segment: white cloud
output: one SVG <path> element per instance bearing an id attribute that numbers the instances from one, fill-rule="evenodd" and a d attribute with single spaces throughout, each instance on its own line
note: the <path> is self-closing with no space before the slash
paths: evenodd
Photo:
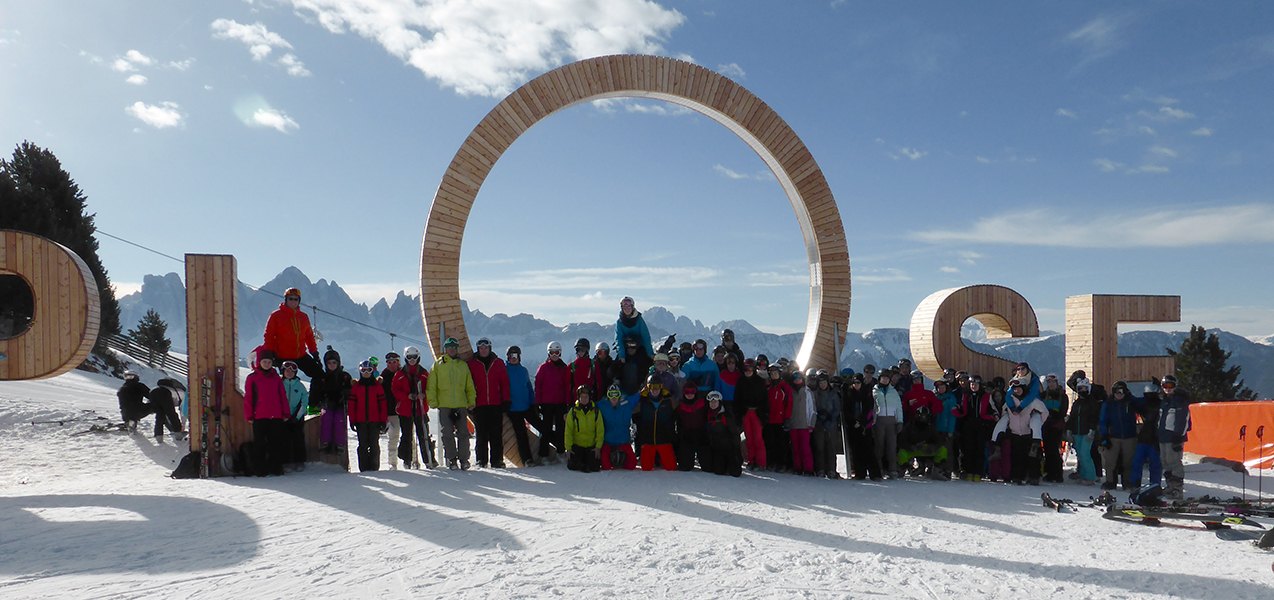
<path id="1" fill-rule="evenodd" d="M 993 164 L 995 161 L 992 160 L 982 156 L 977 156 L 976 159 L 979 162 L 985 164 Z"/>
<path id="2" fill-rule="evenodd" d="M 960 257 L 960 262 L 967 265 L 972 266 L 976 265 L 976 259 L 984 258 L 984 255 L 974 251 L 961 251 L 956 254 Z"/>
<path id="3" fill-rule="evenodd" d="M 883 269 L 870 269 L 860 270 L 854 273 L 853 278 L 854 282 L 868 284 L 886 282 L 911 281 L 914 279 L 900 269 L 892 268 L 887 268 Z"/>
<path id="4" fill-rule="evenodd" d="M 509 274 L 497 280 L 472 282 L 473 289 L 528 290 L 579 290 L 656 288 L 661 289 L 678 289 L 708 287 L 721 284 L 722 272 L 714 269 L 697 267 L 654 267 L 627 266 L 608 268 L 581 268 L 523 271 Z"/>
<path id="5" fill-rule="evenodd" d="M 885 155 L 892 159 L 899 160 L 904 157 L 905 157 L 911 160 L 918 160 L 928 154 L 928 152 L 906 147 L 898 147 L 895 152 L 887 152 Z M 877 141 L 882 141 L 878 139 Z"/>
<path id="6" fill-rule="evenodd" d="M 774 179 L 773 174 L 767 170 L 763 170 L 751 175 L 737 172 L 717 163 L 712 169 L 731 179 L 747 179 L 763 181 L 769 181 Z"/>
<path id="7" fill-rule="evenodd" d="M 136 85 L 142 85 L 146 83 L 148 79 L 144 76 L 139 74 L 135 74 L 130 76 L 126 80 L 126 82 Z"/>
<path id="8" fill-rule="evenodd" d="M 1073 211 L 1036 210 L 984 218 L 973 225 L 947 230 L 931 230 L 913 234 L 911 238 L 931 243 L 995 243 L 999 244 L 1091 248 L 1180 247 L 1241 244 L 1274 244 L 1274 203 L 1265 203 L 1185 209 L 1176 209 L 1151 212 L 1088 214 L 1082 218 L 1075 218 Z M 1023 231 L 1050 231 L 1049 236 L 1003 235 L 1008 230 Z"/>
<path id="9" fill-rule="evenodd" d="M 144 66 L 151 66 L 155 64 L 155 60 L 142 54 L 136 50 L 129 50 L 125 55 L 125 59 L 134 64 Z"/>
<path id="10" fill-rule="evenodd" d="M 691 114 L 695 112 L 691 109 L 683 106 L 671 104 L 643 104 L 633 101 L 623 103 L 627 112 L 633 113 L 652 114 L 662 116 L 678 116 Z"/>
<path id="11" fill-rule="evenodd" d="M 1055 113 L 1057 116 L 1061 116 L 1073 119 L 1077 119 L 1077 115 L 1073 111 L 1063 108 L 1058 108 Z"/>
<path id="12" fill-rule="evenodd" d="M 171 61 L 166 65 L 170 68 L 173 68 L 182 71 L 186 71 L 192 66 L 195 61 L 193 58 L 189 58 L 182 61 Z"/>
<path id="13" fill-rule="evenodd" d="M 510 315 L 528 313 L 556 324 L 572 322 L 590 322 L 607 323 L 614 322 L 618 296 L 597 291 L 577 295 L 565 294 L 542 294 L 522 292 L 511 293 L 498 288 L 493 289 L 477 288 L 462 284 L 461 296 L 471 309 L 480 310 L 487 314 L 503 313 Z M 544 348 L 524 349 L 524 356 L 531 356 L 532 352 L 542 353 Z"/>
<path id="14" fill-rule="evenodd" d="M 221 18 L 214 21 L 210 25 L 215 39 L 234 40 L 240 41 L 249 47 L 249 51 L 254 60 L 260 61 L 270 54 L 274 48 L 281 48 L 292 49 L 291 45 L 276 33 L 270 32 L 264 24 L 257 22 L 250 25 L 239 23 L 233 20 Z"/>
<path id="15" fill-rule="evenodd" d="M 301 77 L 312 75 L 311 73 L 294 54 L 288 53 L 278 59 L 277 64 L 285 67 L 289 75 Z"/>
<path id="16" fill-rule="evenodd" d="M 957 268 L 948 266 L 942 266 L 939 270 L 944 273 L 958 273 L 961 271 Z"/>
<path id="17" fill-rule="evenodd" d="M 159 129 L 182 126 L 184 121 L 184 116 L 179 111 L 179 106 L 172 102 L 162 102 L 158 106 L 146 104 L 139 101 L 125 108 L 126 112 L 146 124 Z"/>
<path id="18" fill-rule="evenodd" d="M 429 0 L 408 3 L 400 0 L 290 0 L 297 11 L 309 16 L 334 34 L 349 31 L 379 43 L 387 52 L 462 95 L 503 96 L 533 76 L 574 60 L 616 53 L 661 54 L 663 37 L 685 21 L 684 15 L 646 0 L 576 0 L 569 2 L 530 2 L 515 0 Z"/>
<path id="19" fill-rule="evenodd" d="M 1214 131 L 1213 129 L 1206 127 L 1202 127 L 1191 132 L 1192 135 L 1207 137 L 1213 135 Z"/>
<path id="20" fill-rule="evenodd" d="M 728 77 L 735 79 L 743 79 L 746 75 L 745 71 L 736 63 L 731 63 L 727 64 L 719 64 L 717 67 L 717 72 Z"/>
<path id="21" fill-rule="evenodd" d="M 1147 173 L 1166 173 L 1170 172 L 1170 168 L 1165 166 L 1159 165 L 1143 165 L 1138 167 L 1137 171 Z"/>
<path id="22" fill-rule="evenodd" d="M 119 72 L 124 72 L 135 71 L 136 67 L 126 59 L 121 58 L 115 60 L 112 64 L 112 69 Z"/>
<path id="23" fill-rule="evenodd" d="M 1091 20 L 1078 29 L 1071 32 L 1065 38 L 1066 42 L 1079 47 L 1083 56 L 1080 65 L 1105 57 L 1121 49 L 1126 45 L 1120 34 L 1120 30 L 1130 18 L 1123 16 L 1102 15 Z"/>
<path id="24" fill-rule="evenodd" d="M 1126 165 L 1122 163 L 1116 162 L 1106 158 L 1098 158 L 1092 162 L 1103 172 L 1112 172 L 1119 169 L 1123 169 Z"/>
<path id="25" fill-rule="evenodd" d="M 1140 116 L 1154 120 L 1164 122 L 1195 118 L 1194 114 L 1181 109 L 1175 108 L 1168 106 L 1161 106 L 1156 113 L 1151 113 L 1143 110 L 1136 113 Z"/>
<path id="26" fill-rule="evenodd" d="M 1010 147 L 1004 149 L 1005 157 L 997 159 L 979 155 L 974 158 L 981 164 L 1016 163 L 1021 163 L 1030 164 L 1036 162 L 1036 158 L 1032 157 L 1018 156 L 1018 149 Z"/>
<path id="27" fill-rule="evenodd" d="M 1148 135 L 1156 135 L 1157 132 L 1152 128 L 1146 125 L 1142 125 L 1137 128 L 1138 132 Z"/>
<path id="28" fill-rule="evenodd" d="M 82 50 L 79 52 L 79 56 L 86 57 L 90 63 L 99 64 L 103 62 L 102 58 Z"/>
<path id="29" fill-rule="evenodd" d="M 259 126 L 272 128 L 282 133 L 287 133 L 293 129 L 298 129 L 299 125 L 291 118 L 281 111 L 271 108 L 260 108 L 255 111 L 252 116 L 252 122 Z"/>
<path id="30" fill-rule="evenodd" d="M 1151 146 L 1148 151 L 1159 156 L 1170 157 L 1176 157 L 1179 155 L 1175 151 L 1169 148 L 1162 146 Z"/>

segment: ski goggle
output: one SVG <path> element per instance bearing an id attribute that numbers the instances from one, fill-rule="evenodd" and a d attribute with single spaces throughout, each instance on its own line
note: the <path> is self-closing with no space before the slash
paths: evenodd
<path id="1" fill-rule="evenodd" d="M 1165 390 L 1170 389 L 1174 389 L 1177 385 L 1173 383 L 1165 383 L 1160 386 Z"/>
<path id="2" fill-rule="evenodd" d="M 561 355 L 561 351 L 559 350 L 553 350 L 548 353 L 551 356 L 559 356 Z"/>
<path id="3" fill-rule="evenodd" d="M 361 368 L 358 370 L 362 373 L 369 373 L 373 372 L 373 368 Z"/>
<path id="4" fill-rule="evenodd" d="M 478 347 L 484 347 L 482 346 L 490 347 L 491 345 L 490 341 L 488 340 L 483 339 L 478 341 L 477 344 Z"/>

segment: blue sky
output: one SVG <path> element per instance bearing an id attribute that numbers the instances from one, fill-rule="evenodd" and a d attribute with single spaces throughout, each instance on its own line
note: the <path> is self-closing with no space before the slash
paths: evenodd
<path id="1" fill-rule="evenodd" d="M 45 0 L 0 5 L 0 140 L 10 149 L 25 139 L 53 151 L 87 194 L 100 230 L 171 253 L 234 253 L 244 282 L 261 284 L 292 263 L 315 279 L 336 280 L 360 301 L 417 289 L 420 239 L 433 192 L 456 149 L 485 113 L 520 84 L 565 62 L 608 53 L 644 52 L 686 59 L 734 78 L 774 108 L 810 147 L 837 198 L 849 237 L 854 287 L 850 330 L 906 326 L 917 303 L 938 289 L 986 282 L 1012 287 L 1033 303 L 1044 329 L 1061 330 L 1065 296 L 1092 293 L 1180 294 L 1184 321 L 1258 337 L 1274 333 L 1274 272 L 1268 264 L 1274 238 L 1274 6 L 1266 2 L 913 2 L 593 1 L 309 0 L 80 2 Z M 759 157 L 728 130 L 704 116 L 656 100 L 594 102 L 553 115 L 524 134 L 496 165 L 471 214 L 462 254 L 461 294 L 483 312 L 530 312 L 554 322 L 608 321 L 624 294 L 710 323 L 740 317 L 774 333 L 803 330 L 808 302 L 808 272 L 798 226 L 784 194 Z M 145 274 L 179 270 L 181 265 L 104 238 L 100 255 L 122 292 L 137 288 Z"/>

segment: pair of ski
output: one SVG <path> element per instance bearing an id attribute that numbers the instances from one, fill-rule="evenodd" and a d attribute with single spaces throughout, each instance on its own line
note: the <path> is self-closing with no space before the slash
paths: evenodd
<path id="1" fill-rule="evenodd" d="M 203 412 L 201 423 L 201 443 L 202 451 L 200 467 L 200 478 L 214 477 L 221 474 L 222 466 L 221 458 L 222 450 L 222 414 L 228 414 L 228 407 L 223 407 L 225 371 L 221 366 L 214 369 L 215 380 L 204 375 L 201 382 L 201 401 Z M 211 441 L 210 445 L 210 421 L 212 421 Z"/>
<path id="2" fill-rule="evenodd" d="M 70 434 L 71 437 L 83 435 L 90 433 L 125 432 L 129 431 L 127 421 L 120 423 L 93 424 L 86 430 Z"/>
<path id="3" fill-rule="evenodd" d="M 1115 497 L 1108 492 L 1104 492 L 1098 497 L 1089 497 L 1089 502 L 1085 503 L 1077 502 L 1067 498 L 1053 498 L 1046 492 L 1041 495 L 1042 502 L 1045 507 L 1053 509 L 1058 512 L 1073 512 L 1078 508 L 1097 508 L 1112 505 L 1116 503 Z"/>
<path id="4" fill-rule="evenodd" d="M 1216 513 L 1180 512 L 1165 508 L 1142 507 L 1133 505 L 1111 505 L 1102 517 L 1112 520 L 1154 526 L 1167 526 L 1202 531 L 1213 531 L 1219 539 L 1230 541 L 1251 541 L 1254 546 L 1261 549 L 1274 549 L 1274 530 L 1266 530 L 1263 525 L 1240 514 L 1230 513 Z M 1201 527 L 1175 521 L 1186 521 L 1203 522 Z M 1258 529 L 1232 529 L 1235 525 L 1250 526 Z"/>

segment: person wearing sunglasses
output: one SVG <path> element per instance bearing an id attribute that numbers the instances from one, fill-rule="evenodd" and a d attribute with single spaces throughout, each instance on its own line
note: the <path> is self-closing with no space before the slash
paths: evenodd
<path id="1" fill-rule="evenodd" d="M 636 311 L 633 299 L 626 296 L 620 301 L 621 311 L 617 321 L 615 334 L 616 360 L 621 362 L 625 359 L 625 355 L 617 349 L 622 347 L 629 336 L 636 336 L 640 341 L 640 348 L 644 350 L 644 356 L 653 357 L 654 352 L 650 334 L 647 326 L 640 312 Z"/>
<path id="2" fill-rule="evenodd" d="M 467 470 L 470 466 L 469 458 L 470 454 L 467 419 L 476 402 L 476 390 L 470 368 L 458 355 L 459 344 L 455 338 L 449 337 L 443 341 L 444 354 L 435 362 L 428 378 L 426 396 L 438 410 L 440 427 L 444 450 L 444 458 L 449 469 Z"/>
<path id="3" fill-rule="evenodd" d="M 323 375 L 323 368 L 319 358 L 315 337 L 308 317 L 300 308 L 301 292 L 296 288 L 290 288 L 284 292 L 284 300 L 269 317 L 264 334 L 264 347 L 274 352 L 280 362 L 290 360 L 296 363 L 299 369 L 312 379 Z"/>
<path id="4" fill-rule="evenodd" d="M 401 429 L 401 436 L 396 447 L 397 459 L 402 460 L 406 468 L 419 468 L 422 457 L 424 467 L 432 469 L 437 466 L 434 442 L 427 430 L 429 405 L 426 392 L 430 373 L 420 364 L 420 349 L 409 345 L 404 351 L 406 366 L 396 369 L 392 386 L 392 392 Z"/>
<path id="5" fill-rule="evenodd" d="M 350 428 L 356 432 L 358 440 L 357 456 L 360 473 L 378 471 L 380 467 L 380 436 L 387 430 L 387 402 L 381 382 L 375 376 L 375 368 L 368 359 L 359 363 L 359 379 L 354 383 L 350 398 L 349 409 Z"/>
<path id="6" fill-rule="evenodd" d="M 540 430 L 539 460 L 541 465 L 546 460 L 553 465 L 560 462 L 559 455 L 563 455 L 567 449 L 564 446 L 564 418 L 573 401 L 570 385 L 571 373 L 569 365 L 563 361 L 561 343 L 554 341 L 547 344 L 547 359 L 538 367 L 535 377 L 535 402 L 540 412 L 540 421 L 543 426 Z"/>
<path id="7" fill-rule="evenodd" d="M 467 361 L 473 379 L 476 392 L 476 402 L 472 412 L 475 430 L 477 463 L 480 468 L 504 468 L 503 451 L 503 415 L 510 401 L 510 381 L 505 362 L 492 351 L 492 342 L 484 337 L 477 340 L 477 353 Z"/>

